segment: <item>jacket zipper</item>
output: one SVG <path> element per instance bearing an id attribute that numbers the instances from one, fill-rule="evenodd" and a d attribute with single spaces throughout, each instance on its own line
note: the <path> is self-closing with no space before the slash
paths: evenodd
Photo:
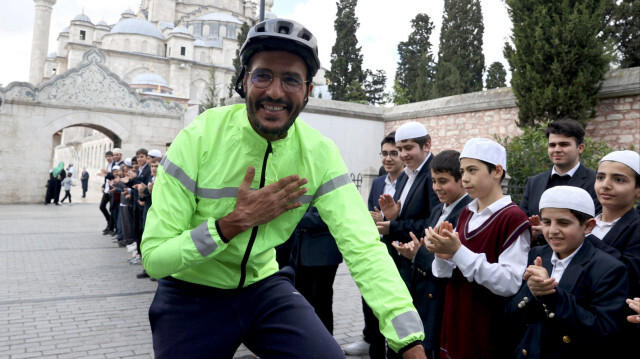
<path id="1" fill-rule="evenodd" d="M 243 287 L 246 277 L 246 266 L 254 243 L 258 233 L 259 225 L 252 228 L 251 235 L 244 254 L 241 264 L 241 275 L 239 283 L 237 289 L 241 289 Z M 271 142 L 269 142 L 264 156 L 259 187 L 260 188 L 264 187 L 266 174 L 266 167 L 268 159 L 269 154 L 273 152 Z"/>

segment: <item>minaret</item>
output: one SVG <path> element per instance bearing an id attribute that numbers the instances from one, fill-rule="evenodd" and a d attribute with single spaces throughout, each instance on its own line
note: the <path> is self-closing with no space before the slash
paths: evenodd
<path id="1" fill-rule="evenodd" d="M 44 75 L 44 67 L 48 49 L 49 36 L 52 8 L 55 4 L 57 0 L 34 0 L 35 4 L 35 10 L 33 36 L 29 77 L 29 82 L 36 85 L 41 81 Z"/>

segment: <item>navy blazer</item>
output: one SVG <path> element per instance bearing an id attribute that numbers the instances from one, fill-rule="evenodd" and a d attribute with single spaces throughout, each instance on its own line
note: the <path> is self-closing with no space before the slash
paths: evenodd
<path id="1" fill-rule="evenodd" d="M 437 206 L 440 202 L 432 187 L 432 181 L 430 169 L 430 163 L 434 156 L 430 155 L 418 174 L 403 203 L 401 211 L 396 219 L 390 221 L 389 234 L 384 237 L 385 241 L 393 241 L 397 240 L 404 243 L 411 241 L 409 232 L 413 232 L 417 237 L 427 226 L 427 221 L 431 213 L 431 209 Z M 408 180 L 408 176 L 403 172 L 397 179 L 396 191 L 393 200 L 398 201 Z"/>
<path id="2" fill-rule="evenodd" d="M 622 216 L 602 239 L 600 239 L 590 233 L 586 238 L 591 241 L 594 246 L 612 255 L 621 261 L 627 266 L 630 283 L 630 296 L 635 297 L 640 296 L 640 215 L 632 208 Z"/>
<path id="3" fill-rule="evenodd" d="M 379 202 L 379 198 L 383 193 L 385 185 L 385 180 L 388 176 L 385 174 L 374 179 L 372 185 L 369 195 L 368 200 L 368 205 L 369 211 L 374 211 L 374 207 L 380 208 Z"/>
<path id="4" fill-rule="evenodd" d="M 535 298 L 524 281 L 519 293 L 508 303 L 506 309 L 508 315 L 513 322 L 512 328 L 515 332 L 519 327 L 522 333 L 515 354 L 516 358 L 599 358 L 620 357 L 613 354 L 619 346 L 613 344 L 619 337 L 626 319 L 624 311 L 628 294 L 627 270 L 623 263 L 595 247 L 586 239 L 565 271 L 556 289 L 556 293 Z M 540 256 L 544 265 L 550 275 L 552 271 L 551 257 L 552 249 L 546 245 L 530 249 L 528 264 L 532 264 L 535 258 Z"/>
<path id="5" fill-rule="evenodd" d="M 434 259 L 434 253 L 429 252 L 424 246 L 421 245 L 413 261 L 413 270 L 411 279 L 410 290 L 414 304 L 422 320 L 425 334 L 425 338 L 423 344 L 427 350 L 434 350 L 438 351 L 440 346 L 440 335 L 445 295 L 445 289 L 448 282 L 448 278 L 439 278 L 434 276 L 432 272 L 432 263 Z M 459 214 L 472 200 L 468 195 L 465 195 L 449 214 L 445 219 L 456 227 Z M 428 222 L 428 227 L 434 227 L 438 220 L 442 212 L 443 204 L 441 203 L 432 209 Z M 418 237 L 424 237 L 424 231 Z"/>
<path id="6" fill-rule="evenodd" d="M 551 176 L 551 169 L 542 173 L 529 177 L 526 183 L 523 199 L 519 205 L 528 216 L 539 215 L 539 203 L 542 193 L 547 189 Z M 568 182 L 567 185 L 581 188 L 585 190 L 590 194 L 594 201 L 596 214 L 601 212 L 601 205 L 598 200 L 594 190 L 595 178 L 596 174 L 594 170 L 585 167 L 584 165 L 580 164 L 577 170 Z"/>
<path id="7" fill-rule="evenodd" d="M 320 266 L 337 265 L 341 263 L 343 259 L 334 238 L 329 231 L 328 227 L 319 214 L 317 209 L 310 205 L 308 210 L 304 215 L 295 230 L 292 238 L 291 249 L 291 263 L 294 267 L 301 266 Z"/>

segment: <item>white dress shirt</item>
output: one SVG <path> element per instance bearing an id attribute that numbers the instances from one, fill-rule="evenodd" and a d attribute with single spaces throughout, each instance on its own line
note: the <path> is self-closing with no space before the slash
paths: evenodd
<path id="1" fill-rule="evenodd" d="M 554 278 L 556 282 L 560 282 L 561 279 L 564 272 L 569 265 L 571 261 L 576 254 L 582 246 L 581 244 L 576 250 L 564 259 L 559 259 L 555 251 L 553 253 L 551 259 L 551 263 L 553 266 L 552 272 L 550 274 L 550 278 Z"/>
<path id="2" fill-rule="evenodd" d="M 596 221 L 596 225 L 595 226 L 591 232 L 591 234 L 602 240 L 607 234 L 609 231 L 616 223 L 620 218 L 617 219 L 611 222 L 606 222 L 602 221 L 602 214 L 600 213 L 595 217 Z"/>
<path id="3" fill-rule="evenodd" d="M 475 253 L 463 245 L 459 249 L 450 260 L 444 260 L 436 257 L 432 265 L 433 272 L 436 277 L 445 278 L 451 277 L 454 269 L 459 268 L 464 276 L 470 281 L 474 281 L 490 290 L 494 294 L 505 296 L 516 295 L 522 283 L 522 276 L 527 265 L 528 254 L 530 246 L 530 231 L 524 231 L 509 247 L 500 254 L 497 263 L 488 263 L 485 253 Z M 507 194 L 480 212 L 478 212 L 478 199 L 474 199 L 467 207 L 473 213 L 468 226 L 470 232 L 481 225 L 494 213 L 512 202 L 511 198 Z"/>
<path id="4" fill-rule="evenodd" d="M 418 174 L 429 158 L 430 158 L 431 154 L 430 152 L 425 158 L 425 159 L 422 163 L 416 170 L 412 170 L 405 166 L 404 171 L 408 178 L 408 179 L 404 187 L 399 200 L 401 200 L 401 211 L 405 204 L 405 201 L 409 191 L 415 180 Z"/>

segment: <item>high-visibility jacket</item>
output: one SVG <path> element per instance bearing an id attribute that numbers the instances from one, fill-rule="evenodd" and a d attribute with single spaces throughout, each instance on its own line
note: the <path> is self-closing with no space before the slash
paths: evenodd
<path id="1" fill-rule="evenodd" d="M 254 131 L 249 122 L 245 104 L 210 109 L 200 115 L 176 136 L 159 167 L 152 195 L 153 204 L 148 213 L 141 247 L 144 268 L 149 275 L 158 278 L 169 276 L 188 282 L 224 289 L 243 287 L 264 279 L 278 271 L 274 248 L 288 239 L 312 202 L 329 228 L 361 293 L 380 321 L 380 328 L 393 350 L 398 350 L 424 337 L 421 320 L 414 307 L 409 293 L 379 237 L 378 231 L 357 189 L 350 178 L 336 145 L 299 119 L 295 121 L 284 138 L 270 143 Z M 256 172 L 251 188 L 259 189 L 261 178 L 266 186 L 294 173 L 307 180 L 307 193 L 297 200 L 304 204 L 299 208 L 285 212 L 272 221 L 241 233 L 226 243 L 220 238 L 214 222 L 233 211 L 238 190 L 249 166 L 253 166 Z"/>

